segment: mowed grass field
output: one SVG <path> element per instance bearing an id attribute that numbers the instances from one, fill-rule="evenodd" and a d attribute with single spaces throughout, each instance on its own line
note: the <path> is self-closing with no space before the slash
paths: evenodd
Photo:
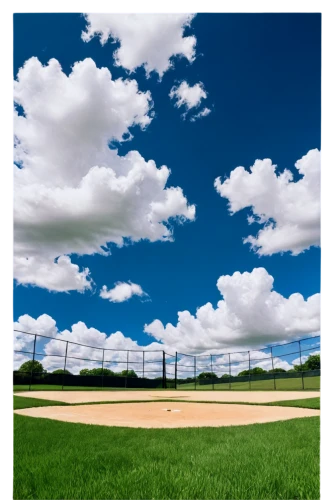
<path id="1" fill-rule="evenodd" d="M 274 390 L 274 380 L 255 380 L 251 382 L 251 389 L 250 388 L 249 382 L 231 382 L 231 390 L 228 383 L 214 384 L 214 390 L 221 390 L 225 391 L 232 390 L 241 390 L 239 391 L 250 390 Z M 276 378 L 276 390 L 302 390 L 302 378 L 282 378 L 280 379 Z M 122 391 L 127 390 L 131 391 L 154 390 L 161 390 L 160 388 L 156 389 L 145 388 L 129 389 L 122 388 L 96 387 L 64 386 L 63 390 L 72 391 L 70 390 L 95 391 L 110 391 L 118 390 Z M 304 377 L 304 390 L 320 390 L 320 376 L 313 377 Z M 191 383 L 187 384 L 178 384 L 178 390 L 212 390 L 212 384 L 203 385 Z M 62 385 L 52 385 L 36 384 L 31 386 L 31 390 L 35 391 L 48 390 L 62 390 Z M 29 385 L 14 385 L 14 392 L 25 391 L 29 390 Z M 170 386 L 167 390 L 171 390 L 174 388 Z"/>
<path id="2" fill-rule="evenodd" d="M 280 422 L 233 427 L 174 429 L 141 429 L 117 428 L 69 423 L 14 415 L 14 499 L 83 499 L 143 499 L 209 499 L 230 500 L 234 499 L 251 500 L 301 499 L 312 500 L 319 498 L 319 417 L 311 417 Z M 63 403 L 14 396 L 14 406 L 22 407 L 58 404 Z M 292 406 L 319 407 L 319 397 L 306 400 L 273 403 Z"/>
<path id="3" fill-rule="evenodd" d="M 274 380 L 251 380 L 251 389 L 248 381 L 244 382 L 238 382 L 236 381 L 231 383 L 231 389 L 229 389 L 229 383 L 214 384 L 214 390 L 238 390 L 242 391 L 249 390 L 263 390 L 267 391 L 274 390 Z M 302 378 L 276 378 L 275 384 L 276 386 L 276 390 L 302 390 Z M 304 377 L 304 390 L 320 390 L 320 376 L 315 376 L 313 377 Z M 178 384 L 178 390 L 195 390 L 195 383 L 190 383 L 188 384 Z M 196 383 L 196 390 L 212 390 L 212 384 L 202 385 Z"/>

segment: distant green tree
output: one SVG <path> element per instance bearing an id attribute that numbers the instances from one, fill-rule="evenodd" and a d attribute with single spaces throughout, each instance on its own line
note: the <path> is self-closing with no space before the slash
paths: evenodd
<path id="1" fill-rule="evenodd" d="M 310 355 L 306 362 L 305 361 L 306 369 L 309 370 L 315 370 L 320 369 L 320 354 L 315 354 L 317 355 Z"/>
<path id="2" fill-rule="evenodd" d="M 138 378 L 138 376 L 135 372 L 134 370 L 124 370 L 121 372 L 121 376 L 125 377 L 127 376 L 129 378 Z"/>
<path id="3" fill-rule="evenodd" d="M 198 375 L 198 379 L 209 379 L 218 378 L 216 374 L 213 372 L 203 372 Z"/>
<path id="4" fill-rule="evenodd" d="M 256 367 L 252 369 L 251 370 L 251 374 L 255 374 L 254 375 L 258 374 L 262 374 L 267 373 L 267 371 L 260 367 Z"/>
<path id="5" fill-rule="evenodd" d="M 224 374 L 219 378 L 229 378 L 233 376 L 228 374 Z"/>
<path id="6" fill-rule="evenodd" d="M 39 361 L 34 360 L 31 360 L 27 361 L 21 365 L 18 371 L 21 372 L 27 372 L 31 373 L 31 371 L 34 373 L 46 373 L 46 371 L 43 366 Z"/>
<path id="7" fill-rule="evenodd" d="M 116 375 L 112 370 L 105 368 L 97 368 L 89 369 L 85 368 L 80 371 L 80 375 L 88 375 L 101 376 L 102 374 L 105 376 L 116 376 Z"/>
<path id="8" fill-rule="evenodd" d="M 90 370 L 86 368 L 81 370 L 80 370 L 79 374 L 82 375 L 90 375 Z"/>
<path id="9" fill-rule="evenodd" d="M 52 374 L 65 374 L 72 375 L 72 373 L 66 369 L 65 370 L 63 369 L 58 369 L 54 371 L 53 370 Z"/>
<path id="10" fill-rule="evenodd" d="M 238 372 L 238 376 L 248 376 L 249 374 L 254 375 L 267 373 L 266 370 L 263 369 L 259 367 L 255 367 L 255 368 L 248 370 L 241 371 L 239 374 Z"/>
<path id="11" fill-rule="evenodd" d="M 294 365 L 294 370 L 298 372 L 302 371 L 306 371 L 320 369 L 320 354 L 315 354 L 317 355 L 310 355 L 306 361 L 300 365 Z"/>
<path id="12" fill-rule="evenodd" d="M 115 373 L 111 370 L 107 368 L 93 368 L 95 369 L 91 369 L 90 371 L 92 375 L 101 376 L 101 375 L 108 376 L 115 376 Z"/>
<path id="13" fill-rule="evenodd" d="M 275 368 L 270 370 L 269 369 L 268 373 L 282 373 L 286 372 L 286 370 L 281 368 Z"/>

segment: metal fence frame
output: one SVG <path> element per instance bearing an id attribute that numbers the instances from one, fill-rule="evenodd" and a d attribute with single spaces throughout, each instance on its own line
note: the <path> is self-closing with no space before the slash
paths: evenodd
<path id="1" fill-rule="evenodd" d="M 138 377 L 142 382 L 142 387 L 152 388 L 152 380 L 159 381 L 163 389 L 171 387 L 175 389 L 187 381 L 178 377 L 179 369 L 182 367 L 189 371 L 193 368 L 193 374 L 194 390 L 197 386 L 211 384 L 214 391 L 215 386 L 228 383 L 230 391 L 234 382 L 244 381 L 242 376 L 232 376 L 231 369 L 233 365 L 231 357 L 236 354 L 248 354 L 248 365 L 249 373 L 246 379 L 251 391 L 251 381 L 273 379 L 274 390 L 276 390 L 276 379 L 297 377 L 290 373 L 270 373 L 259 375 L 251 375 L 251 362 L 267 359 L 271 359 L 272 370 L 274 370 L 274 359 L 299 353 L 301 371 L 295 372 L 302 381 L 302 389 L 305 390 L 304 378 L 312 375 L 302 370 L 302 353 L 320 349 L 320 346 L 307 348 L 302 350 L 302 341 L 319 339 L 320 335 L 305 338 L 286 343 L 267 346 L 261 349 L 215 354 L 207 354 L 195 355 L 177 352 L 173 355 L 161 350 L 137 350 L 129 349 L 125 350 L 97 347 L 35 333 L 18 330 L 14 330 L 15 332 L 33 336 L 33 351 L 14 350 L 15 353 L 28 354 L 32 355 L 33 362 L 36 356 L 48 356 L 64 358 L 64 365 L 62 377 L 62 391 L 67 384 L 69 377 L 77 381 L 77 377 L 84 378 L 88 383 L 87 375 L 69 375 L 65 373 L 68 359 L 76 359 L 101 363 L 102 375 L 92 375 L 97 382 L 99 376 L 101 388 L 110 387 L 113 378 L 122 379 L 124 389 L 134 387 L 137 382 L 140 386 L 139 381 L 134 383 L 128 375 L 129 369 L 129 364 L 141 364 L 141 361 L 129 361 L 129 352 L 141 352 L 142 356 L 142 377 Z M 212 374 L 214 366 L 213 358 L 227 355 L 229 362 L 222 365 L 227 367 L 225 373 L 229 374 L 228 380 L 220 378 L 201 380 L 197 374 L 198 370 L 197 359 L 204 357 L 208 358 L 208 365 Z M 105 363 L 113 363 L 104 359 L 106 351 L 121 352 L 126 353 L 126 361 L 113 361 L 119 364 L 126 364 L 126 375 L 114 377 L 109 375 L 104 375 Z M 38 337 L 66 343 L 65 355 L 51 355 L 36 352 L 36 343 Z M 69 344 L 103 351 L 101 360 L 82 358 L 68 355 L 68 348 Z M 159 373 L 155 370 L 147 370 L 147 363 L 161 363 L 161 378 L 149 379 L 145 378 L 146 373 Z M 298 350 L 292 353 L 273 355 L 274 348 L 285 346 L 298 343 Z M 265 358 L 251 359 L 251 352 L 262 352 L 269 349 L 270 355 Z M 154 360 L 145 360 L 145 353 L 154 353 L 160 353 L 162 359 Z M 42 375 L 34 373 L 32 364 L 29 380 L 29 391 L 31 388 L 35 375 Z M 193 359 L 193 365 L 180 365 L 185 356 Z M 235 361 L 234 363 L 242 363 L 245 361 Z M 16 373 L 24 373 L 14 371 L 14 379 Z M 118 379 L 114 382 L 118 387 Z M 321 374 L 318 369 L 316 375 Z M 50 376 L 55 374 L 46 374 Z"/>
<path id="2" fill-rule="evenodd" d="M 141 361 L 129 361 L 129 352 L 136 352 L 142 353 L 142 371 L 142 377 L 139 377 L 142 381 L 149 380 L 144 378 L 147 373 L 162 373 L 161 379 L 158 385 L 163 386 L 160 388 L 166 388 L 166 364 L 165 357 L 166 353 L 162 350 L 149 350 L 145 351 L 138 349 L 120 349 L 104 348 L 95 346 L 91 346 L 68 340 L 51 337 L 44 335 L 15 329 L 14 332 L 30 335 L 34 337 L 33 344 L 33 351 L 21 350 L 14 350 L 15 353 L 28 354 L 32 355 L 32 361 L 35 361 L 36 356 L 45 356 L 64 358 L 64 365 L 63 369 L 65 372 L 68 359 L 79 359 L 77 360 L 101 363 L 102 373 L 100 376 L 93 375 L 96 382 L 96 386 L 101 385 L 103 389 L 106 377 L 111 378 L 123 379 L 124 383 L 124 388 L 127 388 L 130 378 L 128 376 L 129 368 L 129 364 L 141 364 Z M 107 361 L 105 359 L 105 353 L 108 351 L 126 353 L 126 361 L 114 361 L 118 364 L 126 364 L 126 375 L 123 377 L 119 376 L 115 377 L 104 375 L 104 365 Z M 51 355 L 36 352 L 36 342 L 39 337 L 41 338 L 63 342 L 66 344 L 65 351 L 65 355 L 57 354 Z M 74 345 L 102 351 L 102 358 L 101 360 L 72 356 L 68 355 L 68 345 Z M 153 360 L 145 360 L 145 353 L 161 353 L 161 359 Z M 161 367 L 160 371 L 147 369 L 147 363 L 161 363 Z M 33 362 L 32 364 L 29 381 L 29 391 L 31 387 L 35 375 L 43 375 L 33 371 Z M 64 371 L 62 375 L 62 391 L 64 388 L 65 382 L 68 378 Z M 88 380 L 86 375 L 68 375 L 71 377 L 80 377 Z M 149 382 L 142 386 L 152 387 Z M 130 384 L 133 388 L 133 378 Z M 97 383 L 99 376 L 100 378 L 100 384 Z M 15 373 L 19 373 L 14 371 L 14 379 Z"/>
<path id="3" fill-rule="evenodd" d="M 180 365 L 178 360 L 180 356 L 193 357 L 193 365 L 186 365 L 186 368 L 193 368 L 193 374 L 194 390 L 199 385 L 212 385 L 212 390 L 214 390 L 216 385 L 223 383 L 220 378 L 201 380 L 198 385 L 197 366 L 197 358 L 210 357 L 210 371 L 213 372 L 213 357 L 228 356 L 228 362 L 223 365 L 228 367 L 229 379 L 228 377 L 229 389 L 233 383 L 244 381 L 245 377 L 231 376 L 231 368 L 234 364 L 245 363 L 245 361 L 239 362 L 237 361 L 233 363 L 230 356 L 237 354 L 248 354 L 248 367 L 249 373 L 247 377 L 249 388 L 251 391 L 251 383 L 259 380 L 272 379 L 274 386 L 274 390 L 276 390 L 276 380 L 284 378 L 300 378 L 303 391 L 305 388 L 304 381 L 304 377 L 320 375 L 320 370 L 307 371 L 303 371 L 302 353 L 306 353 L 320 349 L 320 345 L 313 347 L 307 347 L 302 349 L 302 342 L 309 340 L 313 340 L 320 339 L 320 335 L 316 335 L 289 342 L 271 345 L 266 346 L 260 349 L 256 349 L 245 351 L 240 351 L 217 354 L 211 354 L 191 355 L 187 353 L 176 353 L 175 382 L 175 388 L 184 382 L 179 383 L 179 378 L 177 381 L 177 374 L 179 371 Z M 283 373 L 276 372 L 259 375 L 251 374 L 251 363 L 255 361 L 261 361 L 262 359 L 251 358 L 251 352 L 263 352 L 268 349 L 270 353 L 265 359 L 271 359 L 272 370 L 274 370 L 274 359 L 298 354 L 301 370 L 292 374 L 287 372 Z M 298 343 L 298 350 L 293 352 L 284 354 L 273 355 L 273 349 L 286 346 Z"/>

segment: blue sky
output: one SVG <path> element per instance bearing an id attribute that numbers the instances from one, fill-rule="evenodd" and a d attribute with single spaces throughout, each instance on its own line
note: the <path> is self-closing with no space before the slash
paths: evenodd
<path id="1" fill-rule="evenodd" d="M 81 32 L 87 27 L 85 18 L 77 14 L 15 14 L 14 19 L 14 79 L 26 60 L 34 56 L 45 66 L 51 58 L 56 58 L 67 76 L 76 61 L 92 58 L 98 68 L 107 67 L 114 78 L 136 79 L 140 91 L 151 91 L 155 115 L 146 130 L 132 129 L 133 139 L 117 145 L 120 157 L 132 150 L 138 150 L 145 160 L 153 159 L 158 167 L 165 165 L 172 170 L 167 186 L 180 186 L 189 203 L 196 206 L 196 219 L 179 224 L 172 222 L 174 242 L 139 241 L 120 248 L 111 243 L 111 256 L 70 254 L 72 262 L 83 268 L 88 268 L 95 283 L 92 290 L 57 292 L 31 284 L 14 283 L 14 321 L 26 314 L 36 319 L 45 313 L 54 319 L 60 332 L 79 321 L 108 335 L 118 330 L 143 346 L 155 340 L 143 331 L 145 325 L 157 320 L 164 324 L 176 325 L 178 311 L 188 311 L 195 316 L 196 309 L 210 302 L 215 309 L 222 296 L 216 285 L 218 277 L 240 272 L 252 272 L 254 268 L 264 268 L 274 279 L 274 290 L 286 298 L 298 292 L 306 299 L 320 292 L 320 249 L 314 245 L 295 256 L 289 252 L 260 255 L 241 242 L 244 237 L 258 232 L 258 226 L 248 224 L 249 206 L 231 216 L 228 210 L 228 200 L 220 196 L 214 188 L 214 180 L 220 176 L 222 183 L 238 165 L 248 169 L 258 159 L 270 158 L 280 174 L 285 168 L 293 172 L 295 183 L 302 178 L 293 164 L 311 150 L 320 149 L 321 27 L 321 14 L 198 14 L 184 33 L 196 36 L 196 59 L 191 63 L 184 57 L 174 59 L 174 68 L 165 72 L 161 81 L 153 71 L 148 79 L 142 66 L 129 75 L 125 69 L 114 65 L 112 53 L 119 46 L 108 42 L 102 46 L 97 36 L 87 43 L 81 39 Z M 208 95 L 203 104 L 212 110 L 209 115 L 193 122 L 181 119 L 181 112 L 168 97 L 170 89 L 185 79 L 191 87 L 201 81 Z M 149 300 L 135 296 L 121 303 L 113 303 L 100 297 L 98 292 L 104 284 L 110 290 L 117 281 L 138 283 L 149 296 Z M 269 336 L 266 343 L 274 343 L 274 338 Z M 302 332 L 295 331 L 294 337 L 302 336 Z M 244 339 L 243 345 L 249 345 L 249 339 Z"/>

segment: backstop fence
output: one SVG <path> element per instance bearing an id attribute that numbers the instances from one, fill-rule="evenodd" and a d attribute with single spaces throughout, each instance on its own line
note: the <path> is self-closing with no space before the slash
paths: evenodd
<path id="1" fill-rule="evenodd" d="M 98 346 L 91 346 L 60 338 L 49 337 L 41 334 L 15 330 L 14 357 L 14 385 L 28 388 L 32 390 L 39 385 L 52 385 L 64 389 L 74 387 L 93 387 L 102 389 L 115 388 L 133 389 L 138 388 L 163 388 L 207 390 L 281 390 L 320 389 L 320 368 L 307 362 L 309 356 L 320 352 L 320 336 L 309 337 L 287 343 L 277 344 L 254 350 L 216 354 L 203 354 L 199 355 L 177 352 L 173 355 L 161 350 L 129 350 L 110 348 Z M 34 362 L 25 364 L 28 360 Z"/>

